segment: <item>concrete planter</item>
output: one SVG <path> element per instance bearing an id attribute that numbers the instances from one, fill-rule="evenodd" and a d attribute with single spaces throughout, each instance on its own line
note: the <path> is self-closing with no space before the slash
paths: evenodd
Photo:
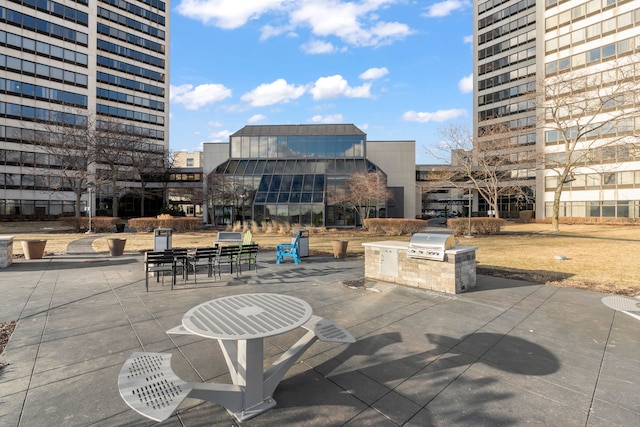
<path id="1" fill-rule="evenodd" d="M 108 241 L 109 252 L 111 256 L 121 256 L 123 255 L 126 242 L 126 239 L 116 238 L 109 238 Z"/>
<path id="2" fill-rule="evenodd" d="M 46 245 L 47 240 L 22 240 L 21 243 L 25 258 L 25 259 L 29 260 L 36 259 L 42 259 Z"/>
<path id="3" fill-rule="evenodd" d="M 339 259 L 343 259 L 346 257 L 347 251 L 348 241 L 344 240 L 333 240 L 332 243 L 334 258 Z"/>

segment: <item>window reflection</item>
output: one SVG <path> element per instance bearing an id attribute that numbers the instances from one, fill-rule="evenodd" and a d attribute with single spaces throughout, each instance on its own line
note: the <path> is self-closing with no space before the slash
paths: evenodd
<path id="1" fill-rule="evenodd" d="M 362 157 L 364 153 L 364 139 L 359 135 L 307 136 L 293 135 L 289 136 L 238 136 L 230 138 L 231 158 L 268 158 L 272 159 L 329 158 L 341 157 L 352 158 Z"/>

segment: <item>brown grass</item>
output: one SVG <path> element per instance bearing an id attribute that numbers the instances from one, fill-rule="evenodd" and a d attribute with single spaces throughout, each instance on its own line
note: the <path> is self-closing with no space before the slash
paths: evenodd
<path id="1" fill-rule="evenodd" d="M 503 228 L 502 234 L 471 239 L 459 238 L 459 245 L 477 246 L 478 273 L 493 274 L 555 285 L 577 287 L 626 294 L 640 294 L 640 270 L 638 266 L 640 259 L 640 227 L 612 225 L 561 225 L 560 233 L 551 233 L 549 224 L 509 224 Z M 19 241 L 23 239 L 47 239 L 46 254 L 64 253 L 69 242 L 88 235 L 66 232 L 57 223 L 0 223 L 0 235 L 15 235 L 14 253 L 21 256 L 22 250 Z M 362 256 L 364 251 L 361 243 L 384 240 L 395 240 L 408 241 L 410 236 L 379 236 L 360 230 L 313 229 L 309 237 L 310 255 L 332 253 L 331 240 L 349 240 L 348 256 Z M 127 238 L 125 252 L 142 251 L 153 249 L 153 233 L 115 233 L 111 234 L 97 234 L 92 247 L 99 252 L 108 252 L 107 239 L 111 237 Z M 186 233 L 173 233 L 171 244 L 175 247 L 195 247 L 212 245 L 217 231 L 197 231 Z M 273 250 L 276 244 L 289 241 L 289 233 L 254 233 L 253 238 L 264 250 Z M 567 260 L 555 259 L 556 255 L 563 255 Z"/>

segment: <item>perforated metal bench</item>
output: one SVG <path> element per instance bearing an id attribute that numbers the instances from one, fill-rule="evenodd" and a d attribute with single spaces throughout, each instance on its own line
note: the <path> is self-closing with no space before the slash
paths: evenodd
<path id="1" fill-rule="evenodd" d="M 201 383 L 189 383 L 179 378 L 172 370 L 170 360 L 172 355 L 167 353 L 135 352 L 127 359 L 121 369 L 118 379 L 118 386 L 121 396 L 127 405 L 140 414 L 155 421 L 161 422 L 169 418 L 182 402 L 188 397 L 210 401 L 224 406 L 232 411 L 238 411 L 242 409 L 243 401 L 243 389 L 237 385 Z"/>
<path id="2" fill-rule="evenodd" d="M 356 341 L 355 339 L 346 329 L 330 320 L 313 314 L 311 317 L 302 327 L 315 334 L 318 340 L 326 342 L 353 343 Z"/>
<path id="3" fill-rule="evenodd" d="M 131 355 L 125 362 L 120 371 L 118 379 L 118 387 L 123 400 L 135 411 L 146 417 L 159 422 L 167 419 L 190 393 L 193 388 L 191 384 L 177 377 L 171 368 L 170 360 L 172 355 L 168 353 L 148 353 L 138 352 Z"/>

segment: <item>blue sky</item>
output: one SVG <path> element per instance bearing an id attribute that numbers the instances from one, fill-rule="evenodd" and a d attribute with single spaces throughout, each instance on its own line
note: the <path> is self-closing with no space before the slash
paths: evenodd
<path id="1" fill-rule="evenodd" d="M 403 0 L 175 0 L 171 5 L 171 67 L 170 71 L 171 95 L 170 142 L 172 150 L 200 151 L 204 142 L 228 141 L 228 136 L 246 125 L 340 123 L 353 123 L 366 133 L 369 140 L 416 140 L 416 163 L 439 163 L 428 155 L 425 147 L 439 144 L 439 130 L 451 123 L 472 124 L 472 0 L 423 1 Z"/>

